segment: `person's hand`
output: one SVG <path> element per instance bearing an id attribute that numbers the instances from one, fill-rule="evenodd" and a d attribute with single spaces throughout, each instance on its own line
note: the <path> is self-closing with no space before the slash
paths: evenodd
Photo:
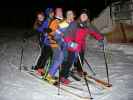
<path id="1" fill-rule="evenodd" d="M 69 47 L 73 48 L 77 48 L 78 44 L 74 42 L 70 42 L 72 43 L 69 43 Z"/>
<path id="2" fill-rule="evenodd" d="M 98 46 L 99 48 L 103 48 L 104 46 L 104 41 L 103 40 L 99 40 L 98 42 Z"/>
<path id="3" fill-rule="evenodd" d="M 49 28 L 45 28 L 43 29 L 44 33 L 46 33 L 44 32 L 49 33 L 53 31 Z"/>

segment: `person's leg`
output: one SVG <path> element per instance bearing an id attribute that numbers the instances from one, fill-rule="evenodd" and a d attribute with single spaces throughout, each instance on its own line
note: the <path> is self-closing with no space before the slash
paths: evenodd
<path id="1" fill-rule="evenodd" d="M 60 65 L 62 64 L 63 60 L 64 59 L 62 50 L 59 48 L 55 48 L 53 51 L 54 54 L 53 55 L 52 64 L 50 68 L 49 73 L 52 77 L 54 77 Z"/>
<path id="2" fill-rule="evenodd" d="M 42 62 L 45 55 L 46 46 L 45 46 L 41 48 L 41 54 L 39 58 L 35 67 L 35 70 L 39 68 L 43 68 L 42 64 L 44 63 Z"/>
<path id="3" fill-rule="evenodd" d="M 61 77 L 63 77 L 67 79 L 69 77 L 69 73 L 70 69 L 72 66 L 73 62 L 75 58 L 75 53 L 73 52 L 68 52 L 68 55 L 67 60 L 65 60 L 62 64 L 62 68 L 60 73 Z"/>
<path id="4" fill-rule="evenodd" d="M 52 58 L 53 52 L 51 47 L 49 46 L 47 46 L 45 50 L 45 55 L 42 61 L 42 68 L 43 66 L 45 70 L 46 60 L 47 62 L 47 60 Z"/>
<path id="5" fill-rule="evenodd" d="M 68 52 L 68 54 L 66 55 L 68 55 L 66 60 L 64 60 L 64 62 L 62 64 L 62 68 L 60 74 L 60 79 L 63 84 L 67 85 L 71 82 L 70 81 L 68 78 L 70 74 L 70 70 L 72 66 L 76 56 L 75 57 L 75 52 Z"/>
<path id="6" fill-rule="evenodd" d="M 57 83 L 56 82 L 55 78 L 54 80 L 55 75 L 63 60 L 63 53 L 60 48 L 55 48 L 54 47 L 53 52 L 52 64 L 51 64 L 49 72 L 45 79 L 51 84 Z"/>
<path id="7" fill-rule="evenodd" d="M 82 67 L 80 63 L 79 58 L 78 58 L 76 62 L 74 63 L 74 67 L 77 72 L 79 72 L 79 75 L 81 73 L 82 75 Z M 84 51 L 83 51 L 79 53 L 79 57 L 80 56 L 82 65 L 84 64 Z"/>

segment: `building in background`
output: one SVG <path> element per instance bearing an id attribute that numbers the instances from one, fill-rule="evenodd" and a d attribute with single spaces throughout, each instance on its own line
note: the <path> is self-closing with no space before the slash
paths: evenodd
<path id="1" fill-rule="evenodd" d="M 110 7 L 111 7 L 111 13 L 114 24 L 116 22 L 120 22 L 129 24 L 133 24 L 133 0 L 122 0 L 112 3 Z"/>
<path id="2" fill-rule="evenodd" d="M 133 41 L 133 0 L 113 0 L 116 2 L 114 2 L 107 7 L 107 8 L 103 10 L 97 18 L 92 21 L 93 24 L 103 33 L 110 33 L 109 36 L 110 34 L 109 39 L 109 41 L 113 42 L 115 41 L 126 42 Z"/>

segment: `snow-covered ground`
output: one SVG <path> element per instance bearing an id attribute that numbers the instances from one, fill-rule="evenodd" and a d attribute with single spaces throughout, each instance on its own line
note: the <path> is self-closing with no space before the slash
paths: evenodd
<path id="1" fill-rule="evenodd" d="M 21 51 L 21 48 L 23 45 L 24 49 L 23 66 L 31 66 L 35 64 L 38 57 L 38 55 L 40 51 L 36 44 L 31 40 L 35 40 L 34 39 L 26 41 L 24 44 L 19 37 L 17 38 L 10 37 L 10 38 L 5 37 L 1 37 L 0 40 L 0 100 L 80 100 L 79 98 L 62 91 L 61 92 L 61 96 L 57 95 L 58 89 L 53 86 L 50 85 L 29 75 L 22 71 L 22 72 L 19 71 Z M 100 91 L 90 85 L 92 94 L 94 100 L 133 100 L 133 49 L 133 45 L 112 44 L 107 47 L 111 49 L 107 51 L 110 53 L 109 59 L 109 69 L 110 81 L 113 85 L 113 86 L 110 90 L 106 91 Z M 89 46 L 88 50 L 87 48 L 86 56 L 90 64 L 96 72 L 98 78 L 105 79 L 106 81 L 106 74 L 104 61 L 103 56 L 103 54 L 101 50 L 95 48 L 95 46 Z M 80 92 L 80 94 L 84 95 L 88 94 L 84 92 Z M 87 91 L 86 87 L 83 86 L 83 90 Z M 87 67 L 83 68 L 87 70 Z M 73 91 L 77 93 L 77 90 Z M 91 73 L 90 71 L 87 72 Z"/>

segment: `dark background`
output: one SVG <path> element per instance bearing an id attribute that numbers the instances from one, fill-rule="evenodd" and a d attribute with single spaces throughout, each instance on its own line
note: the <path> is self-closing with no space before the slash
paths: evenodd
<path id="1" fill-rule="evenodd" d="M 35 12 L 40 9 L 45 10 L 45 8 L 50 6 L 51 7 L 55 7 L 53 8 L 60 6 L 64 8 L 65 10 L 69 9 L 73 9 L 78 13 L 81 8 L 88 8 L 90 10 L 91 14 L 91 18 L 97 17 L 100 12 L 108 5 L 109 5 L 111 1 L 109 0 L 16 0 L 6 0 L 2 1 L 2 0 L 0 2 L 0 27 L 10 27 L 27 28 L 31 28 L 34 21 L 35 16 Z"/>

